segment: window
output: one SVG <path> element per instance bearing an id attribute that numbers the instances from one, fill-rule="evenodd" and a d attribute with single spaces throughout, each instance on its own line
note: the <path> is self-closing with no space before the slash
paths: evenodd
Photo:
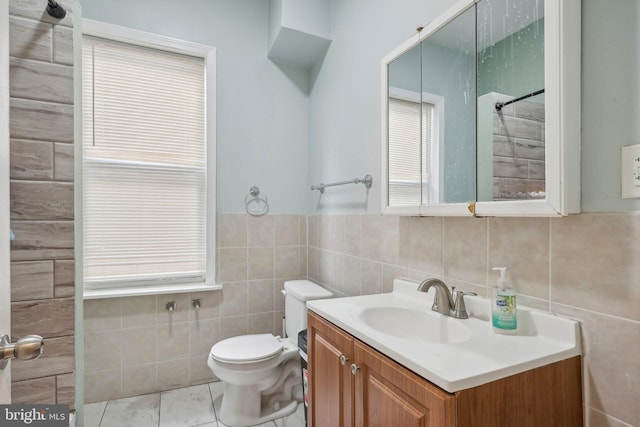
<path id="1" fill-rule="evenodd" d="M 389 180 L 389 206 L 415 206 L 420 204 L 437 203 L 439 192 L 439 149 L 443 135 L 442 129 L 443 107 L 443 98 L 435 95 L 423 93 L 421 97 L 419 93 L 390 87 L 388 107 L 389 111 L 389 151 L 388 168 Z"/>
<path id="2" fill-rule="evenodd" d="M 82 75 L 83 170 L 83 272 L 85 289 L 96 289 L 171 285 L 185 288 L 189 285 L 214 284 L 215 188 L 215 145 L 213 123 L 215 113 L 212 103 L 214 50 L 208 47 L 166 39 L 162 37 L 90 21 L 84 23 Z"/>

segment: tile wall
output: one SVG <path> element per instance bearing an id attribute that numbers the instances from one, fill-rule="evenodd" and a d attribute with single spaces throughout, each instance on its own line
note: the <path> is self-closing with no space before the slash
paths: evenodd
<path id="1" fill-rule="evenodd" d="M 581 320 L 583 333 L 585 409 L 590 426 L 630 427 L 640 425 L 640 322 L 640 214 L 582 214 L 561 218 L 421 218 L 362 215 L 309 215 L 309 278 L 330 288 L 340 295 L 355 295 L 391 291 L 393 278 L 402 277 L 418 280 L 428 277 L 441 277 L 446 283 L 487 297 L 498 276 L 490 267 L 508 266 L 521 303 Z"/>
<path id="2" fill-rule="evenodd" d="M 223 291 L 219 291 L 106 299 L 85 301 L 85 402 L 88 403 L 210 382 L 215 379 L 206 363 L 211 346 L 216 342 L 227 337 L 250 333 L 273 333 L 281 336 L 284 311 L 284 298 L 281 293 L 285 280 L 307 277 L 307 231 L 306 215 L 272 215 L 254 217 L 243 214 L 220 214 L 218 218 L 217 267 L 218 282 L 224 285 Z M 165 310 L 168 301 L 176 301 L 178 309 L 172 312 Z M 201 308 L 195 311 L 191 305 L 192 299 L 200 299 Z"/>
<path id="3" fill-rule="evenodd" d="M 10 21 L 10 192 L 11 226 L 17 238 L 11 244 L 12 340 L 30 334 L 39 334 L 45 338 L 45 354 L 36 361 L 12 363 L 12 395 L 14 403 L 56 403 L 74 405 L 74 290 L 73 111 L 73 0 L 63 0 L 59 2 L 68 12 L 63 21 L 52 18 L 45 13 L 46 2 L 35 0 L 9 1 Z"/>

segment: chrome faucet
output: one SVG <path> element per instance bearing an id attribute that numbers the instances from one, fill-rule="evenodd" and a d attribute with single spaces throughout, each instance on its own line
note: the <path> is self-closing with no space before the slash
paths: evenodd
<path id="1" fill-rule="evenodd" d="M 432 310 L 442 314 L 461 319 L 466 319 L 468 316 L 464 300 L 464 295 L 477 295 L 476 293 L 457 290 L 457 292 L 453 286 L 451 293 L 445 283 L 438 279 L 432 278 L 430 279 L 426 279 L 420 283 L 417 290 L 423 292 L 428 292 L 431 287 L 434 287 L 436 293 L 433 301 Z M 453 296 L 455 293 L 455 302 Z"/>

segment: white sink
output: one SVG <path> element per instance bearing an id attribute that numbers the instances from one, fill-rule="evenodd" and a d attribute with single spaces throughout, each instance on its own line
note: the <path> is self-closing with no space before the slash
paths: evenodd
<path id="1" fill-rule="evenodd" d="M 418 283 L 396 278 L 392 293 L 309 301 L 307 307 L 355 337 L 450 393 L 480 385 L 581 354 L 580 332 L 578 322 L 535 309 L 518 306 L 518 334 L 513 336 L 497 335 L 492 331 L 490 319 L 490 300 L 472 295 L 465 298 L 469 319 L 457 319 L 434 312 L 431 308 L 435 291 L 431 289 L 428 293 L 416 291 Z"/>
<path id="2" fill-rule="evenodd" d="M 364 324 L 383 333 L 399 338 L 410 340 L 434 343 L 456 343 L 465 341 L 471 338 L 471 330 L 462 324 L 462 321 L 425 310 L 418 310 L 395 306 L 367 307 L 358 314 Z"/>

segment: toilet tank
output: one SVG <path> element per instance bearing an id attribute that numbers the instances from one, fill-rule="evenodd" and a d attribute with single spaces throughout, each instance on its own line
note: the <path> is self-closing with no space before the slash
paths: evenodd
<path id="1" fill-rule="evenodd" d="M 332 297 L 332 293 L 320 286 L 308 280 L 293 280 L 284 282 L 285 296 L 285 328 L 288 338 L 295 344 L 297 344 L 297 336 L 300 331 L 306 329 L 307 325 L 307 318 L 306 301 L 320 299 L 324 299 Z"/>

